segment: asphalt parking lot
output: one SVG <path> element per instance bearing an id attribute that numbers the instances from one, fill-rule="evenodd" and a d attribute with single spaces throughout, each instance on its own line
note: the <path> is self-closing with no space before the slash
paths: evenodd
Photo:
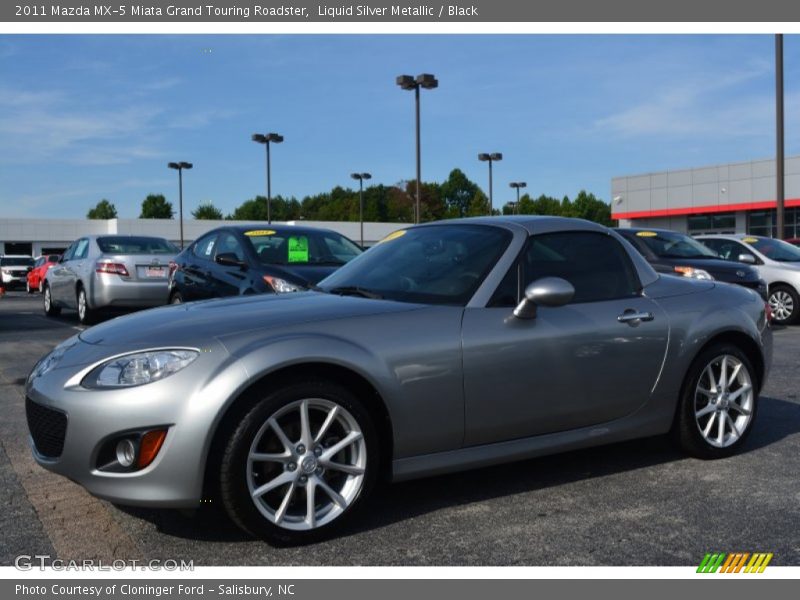
<path id="1" fill-rule="evenodd" d="M 800 327 L 776 329 L 773 370 L 761 398 L 758 419 L 742 454 L 713 463 L 686 458 L 661 437 L 385 487 L 376 498 L 369 516 L 343 537 L 311 546 L 279 549 L 246 537 L 212 506 L 191 514 L 176 511 L 121 508 L 91 497 L 76 485 L 36 466 L 28 452 L 22 383 L 36 360 L 60 341 L 82 329 L 71 311 L 56 319 L 44 318 L 40 297 L 12 291 L 0 300 L 0 455 L 0 565 L 11 565 L 17 555 L 45 554 L 67 560 L 99 559 L 185 559 L 200 565 L 695 565 L 710 551 L 774 552 L 773 565 L 800 565 Z"/>

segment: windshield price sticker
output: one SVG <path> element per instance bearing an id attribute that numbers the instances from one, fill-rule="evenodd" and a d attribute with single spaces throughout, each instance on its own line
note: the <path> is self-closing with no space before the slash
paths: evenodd
<path id="1" fill-rule="evenodd" d="M 298 263 L 300 262 L 307 263 L 309 259 L 308 240 L 307 236 L 290 236 L 288 239 L 288 263 Z"/>
<path id="2" fill-rule="evenodd" d="M 254 237 L 259 236 L 270 236 L 276 233 L 274 230 L 253 230 L 245 232 L 246 236 Z"/>
<path id="3" fill-rule="evenodd" d="M 391 241 L 400 237 L 401 237 L 406 234 L 406 230 L 400 230 L 392 233 L 388 235 L 379 242 L 379 243 L 383 243 Z"/>
<path id="4" fill-rule="evenodd" d="M 656 237 L 657 233 L 656 232 L 648 231 L 640 231 L 635 234 L 639 237 Z"/>

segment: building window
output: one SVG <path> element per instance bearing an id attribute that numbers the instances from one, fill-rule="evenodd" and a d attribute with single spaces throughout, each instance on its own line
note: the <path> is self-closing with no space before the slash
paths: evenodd
<path id="1" fill-rule="evenodd" d="M 729 213 L 706 214 L 694 215 L 688 215 L 687 224 L 689 232 L 708 231 L 735 231 L 736 223 L 736 217 L 734 212 Z"/>
<path id="2" fill-rule="evenodd" d="M 747 231 L 749 234 L 769 237 L 776 237 L 777 231 L 775 210 L 770 210 L 766 211 L 753 211 L 748 214 L 748 226 Z M 796 208 L 787 208 L 784 212 L 784 238 L 791 238 L 800 237 L 800 211 Z"/>

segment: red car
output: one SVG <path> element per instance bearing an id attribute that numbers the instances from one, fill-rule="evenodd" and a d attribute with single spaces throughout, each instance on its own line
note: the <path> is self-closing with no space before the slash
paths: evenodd
<path id="1" fill-rule="evenodd" d="M 785 241 L 796 246 L 799 246 L 800 248 L 800 238 L 790 238 L 785 240 L 783 241 Z"/>
<path id="2" fill-rule="evenodd" d="M 46 272 L 59 261 L 60 255 L 54 254 L 37 257 L 35 261 L 32 270 L 28 272 L 27 276 L 26 289 L 29 294 L 35 291 L 40 291 L 41 283 L 44 280 Z"/>

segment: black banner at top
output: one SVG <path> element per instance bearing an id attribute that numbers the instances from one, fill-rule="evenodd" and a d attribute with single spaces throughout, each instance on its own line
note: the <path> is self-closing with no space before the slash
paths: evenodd
<path id="1" fill-rule="evenodd" d="M 13 0 L 0 4 L 0 17 L 7 22 L 32 22 L 53 23 L 76 22 L 174 22 L 178 23 L 227 22 L 532 22 L 785 22 L 800 21 L 800 3 L 783 0 L 675 0 L 657 2 L 637 0 L 474 0 L 417 1 L 364 0 L 360 2 L 304 0 L 145 0 L 141 3 L 110 0 L 103 2 L 88 0 Z"/>

